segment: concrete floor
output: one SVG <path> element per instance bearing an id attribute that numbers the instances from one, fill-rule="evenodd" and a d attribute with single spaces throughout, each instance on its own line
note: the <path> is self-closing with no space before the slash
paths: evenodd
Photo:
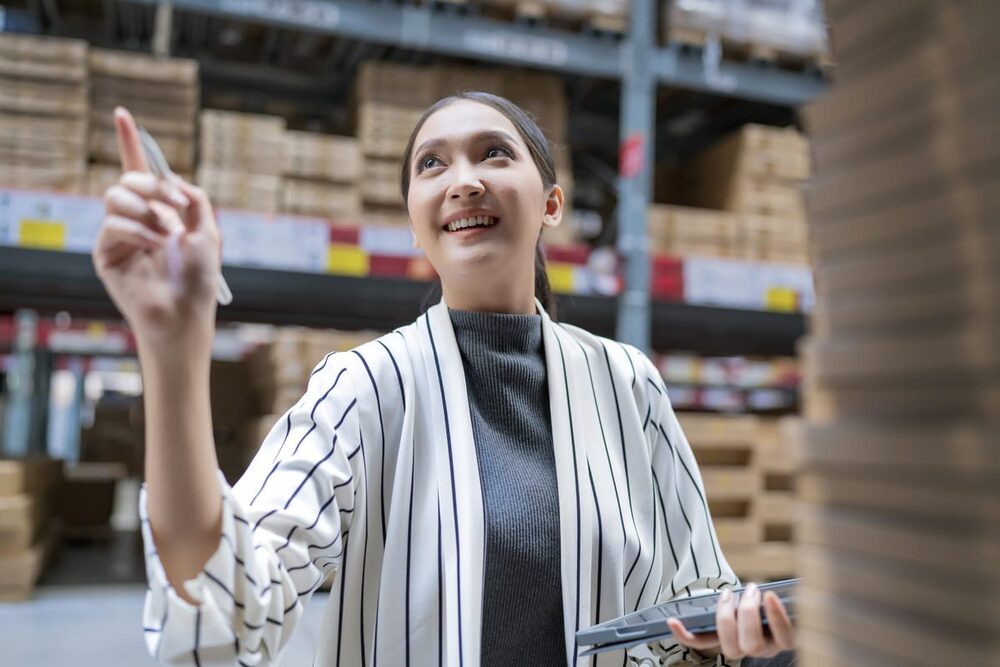
<path id="1" fill-rule="evenodd" d="M 58 665 L 72 665 L 78 667 L 141 667 L 155 664 L 146 651 L 142 630 L 142 612 L 145 584 L 137 533 L 120 532 L 105 540 L 64 543 L 54 563 L 49 567 L 30 601 L 18 603 L 0 603 L 0 664 L 4 667 L 46 667 Z M 312 664 L 323 611 L 329 595 L 320 592 L 310 601 L 304 620 L 292 638 L 282 665 L 298 667 Z"/>

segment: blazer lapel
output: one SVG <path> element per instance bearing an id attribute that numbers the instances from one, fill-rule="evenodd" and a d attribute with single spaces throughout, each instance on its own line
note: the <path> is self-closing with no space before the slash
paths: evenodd
<path id="1" fill-rule="evenodd" d="M 589 438 L 583 427 L 582 410 L 592 409 L 592 401 L 588 404 L 581 395 L 582 388 L 589 388 L 589 379 L 579 372 L 586 367 L 579 348 L 572 337 L 550 319 L 540 302 L 536 300 L 537 308 L 543 319 L 543 331 L 560 510 L 564 620 L 568 666 L 577 665 L 576 630 L 589 626 L 591 599 L 593 508 L 589 481 L 586 442 Z"/>
<path id="2" fill-rule="evenodd" d="M 442 301 L 428 310 L 419 321 L 427 403 L 430 410 L 426 418 L 429 422 L 436 463 L 443 544 L 442 552 L 445 581 L 447 644 L 447 664 L 473 667 L 480 662 L 483 580 L 485 569 L 485 516 L 463 364 L 446 304 Z"/>

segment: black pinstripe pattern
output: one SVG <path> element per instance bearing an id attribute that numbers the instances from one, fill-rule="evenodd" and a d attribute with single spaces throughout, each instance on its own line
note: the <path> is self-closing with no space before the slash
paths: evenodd
<path id="1" fill-rule="evenodd" d="M 573 427 L 572 404 L 570 397 L 568 378 L 564 351 L 560 337 L 556 333 L 555 338 L 559 349 L 562 367 L 567 406 L 573 463 L 576 508 L 577 564 L 576 572 L 577 576 L 576 589 L 576 608 L 574 618 L 574 631 L 572 661 L 573 666 L 577 664 L 579 650 L 575 632 L 579 630 L 579 620 L 581 584 L 581 541 L 582 537 L 580 489 L 579 484 L 579 473 L 577 464 L 575 432 Z"/>
<path id="2" fill-rule="evenodd" d="M 721 564 L 718 556 L 719 548 L 714 537 L 711 520 L 706 500 L 699 485 L 695 479 L 691 471 L 681 456 L 675 454 L 687 476 L 691 482 L 701 502 L 704 516 L 717 567 L 717 578 L 721 578 Z M 670 447 L 675 453 L 675 450 L 661 423 L 659 430 Z"/>
<path id="3" fill-rule="evenodd" d="M 598 525 L 598 548 L 597 581 L 595 609 L 595 614 L 593 618 L 593 624 L 600 624 L 602 586 L 603 580 L 603 523 L 601 517 L 600 504 L 590 465 L 588 464 L 588 474 L 594 502 L 596 510 L 596 514 Z M 595 654 L 590 656 L 591 660 L 591 666 L 596 665 L 597 656 Z"/>
<path id="4" fill-rule="evenodd" d="M 445 393 L 443 377 L 437 350 L 434 340 L 429 314 L 424 315 L 430 342 L 433 351 L 439 383 L 450 466 L 451 484 L 456 545 L 456 563 L 457 575 L 456 580 L 457 588 L 458 614 L 459 665 L 464 665 L 464 648 L 462 624 L 463 614 L 462 610 L 461 573 L 461 556 L 458 513 L 458 504 L 453 451 L 449 415 Z"/>
<path id="5" fill-rule="evenodd" d="M 623 465 L 625 472 L 625 478 L 629 511 L 633 528 L 637 536 L 639 531 L 635 517 L 628 463 L 627 451 L 620 403 L 614 376 L 611 366 L 609 353 L 606 345 L 602 344 L 608 375 L 609 383 L 612 389 L 618 423 Z M 638 548 L 634 559 L 623 584 L 627 588 L 630 577 L 641 556 L 642 550 L 642 542 L 639 538 L 637 542 Z M 627 544 L 627 539 L 623 547 L 623 560 L 624 558 L 624 549 Z"/>

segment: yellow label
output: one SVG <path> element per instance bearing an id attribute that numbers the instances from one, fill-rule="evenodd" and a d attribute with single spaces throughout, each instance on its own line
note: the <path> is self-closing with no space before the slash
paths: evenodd
<path id="1" fill-rule="evenodd" d="M 779 288 L 768 288 L 766 295 L 766 306 L 767 310 L 786 312 L 794 312 L 798 310 L 798 298 L 797 294 L 794 290 L 787 288 Z"/>
<path id="2" fill-rule="evenodd" d="M 327 269 L 329 273 L 333 274 L 353 276 L 368 276 L 370 263 L 367 253 L 359 247 L 351 245 L 331 244 L 328 249 Z"/>
<path id="3" fill-rule="evenodd" d="M 547 268 L 547 273 L 552 290 L 557 293 L 566 294 L 572 294 L 574 291 L 574 276 L 575 266 L 570 264 L 554 263 L 550 263 Z"/>
<path id="4" fill-rule="evenodd" d="M 19 245 L 23 247 L 56 250 L 60 250 L 65 247 L 66 233 L 65 223 L 47 220 L 24 219 L 20 224 L 20 232 Z"/>

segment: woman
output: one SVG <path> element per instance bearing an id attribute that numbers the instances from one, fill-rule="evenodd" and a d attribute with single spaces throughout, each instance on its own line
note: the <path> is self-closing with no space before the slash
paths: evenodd
<path id="1" fill-rule="evenodd" d="M 415 239 L 440 276 L 444 299 L 411 324 L 350 352 L 327 355 L 313 371 L 305 396 L 276 423 L 243 477 L 230 489 L 218 471 L 212 440 L 208 385 L 220 238 L 205 193 L 181 180 L 160 183 L 147 172 L 133 122 L 124 109 L 115 112 L 124 176 L 106 195 L 107 215 L 94 255 L 99 275 L 135 332 L 144 375 L 147 422 L 146 484 L 140 501 L 150 586 L 145 609 L 146 645 L 162 664 L 270 664 L 276 662 L 302 615 L 304 603 L 331 571 L 337 571 L 317 653 L 317 665 L 619 665 L 630 661 L 621 652 L 578 660 L 575 631 L 663 600 L 734 585 L 736 578 L 717 545 L 697 467 L 655 368 L 640 351 L 552 321 L 542 303 L 550 300 L 538 243 L 542 229 L 559 225 L 564 204 L 545 139 L 536 125 L 514 104 L 486 93 L 468 93 L 440 101 L 428 110 L 413 132 L 403 161 L 402 188 Z M 707 655 L 771 655 L 791 645 L 791 629 L 776 597 L 765 599 L 775 639 L 764 639 L 758 613 L 719 608 L 720 637 L 676 636 Z M 656 656 L 671 664 L 694 654 L 673 644 L 632 648 L 632 660 Z M 165 247 L 180 238 L 180 288 L 167 279 Z"/>

